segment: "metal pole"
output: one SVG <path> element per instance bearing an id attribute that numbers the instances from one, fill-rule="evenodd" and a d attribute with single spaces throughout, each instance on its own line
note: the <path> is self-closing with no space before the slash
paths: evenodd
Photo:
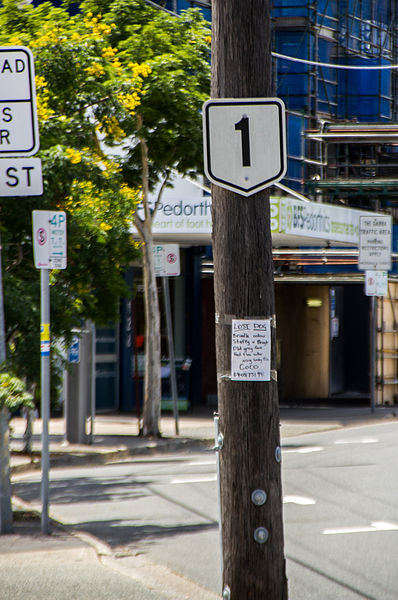
<path id="1" fill-rule="evenodd" d="M 94 429 L 96 409 L 96 328 L 94 323 L 91 323 L 91 339 L 92 343 L 91 356 L 91 381 L 90 416 L 90 426 L 89 443 L 92 444 L 94 443 Z"/>
<path id="2" fill-rule="evenodd" d="M 41 407 L 42 429 L 41 469 L 42 469 L 41 494 L 42 504 L 41 527 L 42 533 L 49 534 L 49 517 L 48 513 L 49 501 L 49 436 L 48 431 L 50 407 L 50 300 L 49 277 L 49 269 L 41 269 Z"/>
<path id="3" fill-rule="evenodd" d="M 377 358 L 376 353 L 376 306 L 377 299 L 374 295 L 371 299 L 370 332 L 371 337 L 370 368 L 370 403 L 371 413 L 375 412 L 375 405 L 376 383 L 375 379 L 376 367 L 376 362 Z"/>
<path id="4" fill-rule="evenodd" d="M 1 243 L 0 239 L 0 365 L 2 365 L 6 359 L 6 349 L 5 336 L 4 313 L 3 291 L 2 274 L 1 251 L 2 250 Z"/>
<path id="5" fill-rule="evenodd" d="M 168 277 L 162 277 L 164 301 L 166 318 L 166 322 L 168 343 L 169 355 L 170 375 L 171 389 L 173 405 L 173 410 L 175 421 L 175 431 L 176 435 L 179 435 L 179 426 L 178 403 L 177 386 L 175 364 L 174 345 L 173 341 L 172 322 L 171 318 L 170 295 Z"/>
<path id="6" fill-rule="evenodd" d="M 215 446 L 214 448 L 216 452 L 217 483 L 218 509 L 220 544 L 220 558 L 221 580 L 221 588 L 223 581 L 223 547 L 222 524 L 221 497 L 221 490 L 220 467 L 220 451 L 222 450 L 223 442 L 223 436 L 219 432 L 219 418 L 218 413 L 214 413 Z"/>

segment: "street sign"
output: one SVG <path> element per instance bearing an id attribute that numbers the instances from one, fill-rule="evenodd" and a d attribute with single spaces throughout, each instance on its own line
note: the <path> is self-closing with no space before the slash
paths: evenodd
<path id="1" fill-rule="evenodd" d="M 366 271 L 365 276 L 365 295 L 370 296 L 387 296 L 388 292 L 388 275 L 387 271 Z"/>
<path id="2" fill-rule="evenodd" d="M 0 197 L 21 196 L 35 196 L 43 194 L 42 172 L 41 161 L 39 158 L 13 158 L 11 159 L 0 159 Z"/>
<path id="3" fill-rule="evenodd" d="M 154 245 L 153 248 L 155 264 L 155 275 L 164 277 L 175 276 L 180 276 L 180 263 L 179 244 L 166 244 L 164 245 Z"/>
<path id="4" fill-rule="evenodd" d="M 66 214 L 62 211 L 41 211 L 37 210 L 32 212 L 33 220 L 33 240 L 35 267 L 41 269 L 65 269 L 67 265 L 66 248 Z"/>
<path id="5" fill-rule="evenodd" d="M 285 113 L 284 103 L 277 98 L 233 99 L 212 99 L 203 104 L 203 130 L 205 173 L 209 180 L 215 184 L 245 196 L 249 196 L 269 186 L 283 178 L 287 169 L 286 150 Z"/>
<path id="6" fill-rule="evenodd" d="M 39 150 L 39 134 L 36 108 L 34 62 L 32 53 L 27 47 L 0 47 L 0 157 L 23 156 L 32 156 Z"/>
<path id="7" fill-rule="evenodd" d="M 390 215 L 378 215 L 376 216 L 361 216 L 359 220 L 360 227 L 359 236 L 359 251 L 358 266 L 359 270 L 372 271 L 387 271 L 391 270 L 391 252 L 392 230 L 392 219 Z"/>

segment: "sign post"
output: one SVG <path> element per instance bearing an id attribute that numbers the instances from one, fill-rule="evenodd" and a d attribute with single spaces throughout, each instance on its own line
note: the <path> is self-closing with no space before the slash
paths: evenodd
<path id="1" fill-rule="evenodd" d="M 49 518 L 48 514 L 49 502 L 49 437 L 48 428 L 50 412 L 50 349 L 51 345 L 50 330 L 50 300 L 49 273 L 52 268 L 66 269 L 66 214 L 62 211 L 33 211 L 33 242 L 35 266 L 41 270 L 41 321 L 40 332 L 41 354 L 41 404 L 42 426 L 42 471 L 41 492 L 42 508 L 41 523 L 42 533 L 49 534 Z"/>
<path id="2" fill-rule="evenodd" d="M 179 435 L 178 393 L 175 365 L 175 358 L 172 323 L 169 285 L 168 276 L 180 276 L 180 257 L 178 244 L 168 244 L 164 245 L 154 245 L 155 270 L 156 276 L 162 276 L 163 291 L 165 310 L 168 343 L 170 374 L 170 380 L 173 408 L 173 412 L 175 420 L 175 434 Z"/>
<path id="3" fill-rule="evenodd" d="M 371 296 L 370 319 L 371 344 L 370 353 L 370 399 L 371 411 L 375 412 L 376 397 L 376 391 L 375 386 L 376 382 L 375 371 L 377 356 L 376 342 L 377 316 L 377 291 L 380 291 L 380 284 L 377 289 L 376 282 L 382 278 L 371 277 L 370 271 L 376 272 L 383 271 L 388 272 L 391 268 L 392 217 L 389 215 L 380 215 L 376 216 L 360 216 L 359 248 L 358 269 L 366 271 L 366 293 Z M 387 277 L 383 277 L 384 283 L 386 279 L 388 284 L 388 273 Z M 374 280 L 374 283 L 370 286 L 370 280 Z"/>

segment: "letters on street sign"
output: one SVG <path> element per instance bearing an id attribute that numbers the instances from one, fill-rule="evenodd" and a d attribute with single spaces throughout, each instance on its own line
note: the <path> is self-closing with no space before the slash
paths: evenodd
<path id="1" fill-rule="evenodd" d="M 27 47 L 0 47 L 0 157 L 23 156 L 32 156 L 39 150 L 39 135 L 36 106 L 34 67 L 33 55 Z"/>
<path id="2" fill-rule="evenodd" d="M 40 158 L 15 158 L 11 159 L 0 159 L 0 197 L 23 196 L 35 196 L 43 194 L 42 171 Z"/>
<path id="3" fill-rule="evenodd" d="M 392 219 L 390 215 L 379 215 L 375 216 L 360 216 L 359 247 L 358 269 L 368 271 L 387 271 L 391 270 L 391 254 L 392 232 Z"/>

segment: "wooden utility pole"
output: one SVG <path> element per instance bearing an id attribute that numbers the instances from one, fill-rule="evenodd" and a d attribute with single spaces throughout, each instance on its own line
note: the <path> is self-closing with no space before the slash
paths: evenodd
<path id="1" fill-rule="evenodd" d="M 219 429 L 224 437 L 224 444 L 220 452 L 220 469 L 223 554 L 223 598 L 234 600 L 287 600 L 283 534 L 278 393 L 275 366 L 275 318 L 272 249 L 270 226 L 269 195 L 266 189 L 247 197 L 212 185 L 214 270 L 219 417 Z M 212 98 L 267 98 L 273 96 L 271 61 L 270 0 L 212 0 Z M 231 320 L 248 319 L 271 319 L 272 328 L 271 381 L 231 381 Z"/>

